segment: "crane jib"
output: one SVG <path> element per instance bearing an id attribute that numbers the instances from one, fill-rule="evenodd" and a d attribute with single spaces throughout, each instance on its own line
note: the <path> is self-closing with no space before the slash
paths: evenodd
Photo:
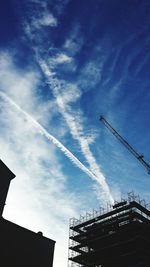
<path id="1" fill-rule="evenodd" d="M 100 117 L 100 121 L 103 122 L 103 123 L 116 138 L 131 152 L 129 153 L 132 153 L 143 166 L 147 169 L 148 173 L 149 175 L 150 173 L 150 166 L 143 158 L 145 157 L 142 155 L 138 154 L 134 148 L 117 132 L 109 123 L 104 117 L 102 114 Z"/>

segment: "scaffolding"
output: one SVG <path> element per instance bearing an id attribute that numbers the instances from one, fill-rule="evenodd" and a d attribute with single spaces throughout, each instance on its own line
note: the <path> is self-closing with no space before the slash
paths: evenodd
<path id="1" fill-rule="evenodd" d="M 119 202 L 115 201 L 114 205 L 107 205 L 105 209 L 101 207 L 97 210 L 93 210 L 92 212 L 88 212 L 83 216 L 78 219 L 74 218 L 70 218 L 69 233 L 69 256 L 68 267 L 150 267 L 150 205 L 138 196 L 131 192 L 128 195 L 127 199 L 123 199 Z"/>

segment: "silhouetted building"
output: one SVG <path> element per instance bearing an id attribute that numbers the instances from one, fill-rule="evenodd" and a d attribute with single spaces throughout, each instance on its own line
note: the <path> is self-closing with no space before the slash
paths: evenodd
<path id="1" fill-rule="evenodd" d="M 13 178 L 15 178 L 15 176 L 1 160 L 0 161 L 0 216 L 2 216 L 3 210 L 4 208 L 7 195 L 10 183 Z"/>
<path id="2" fill-rule="evenodd" d="M 2 213 L 4 208 L 6 198 L 9 187 L 10 182 L 15 176 L 0 159 L 0 266 L 7 267 L 48 267 L 52 267 L 53 263 L 53 257 L 54 251 L 55 241 L 54 241 L 43 236 L 41 232 L 35 233 L 29 230 L 15 224 L 7 220 L 2 217 Z"/>
<path id="3" fill-rule="evenodd" d="M 134 195 L 130 193 L 127 200 L 124 200 L 108 208 L 106 212 L 102 207 L 99 211 L 95 211 L 91 214 L 87 213 L 86 216 L 81 216 L 79 220 L 72 218 L 70 221 L 69 266 L 73 267 L 77 266 L 88 267 L 150 267 L 150 219 L 149 221 L 150 212 L 145 202 Z"/>

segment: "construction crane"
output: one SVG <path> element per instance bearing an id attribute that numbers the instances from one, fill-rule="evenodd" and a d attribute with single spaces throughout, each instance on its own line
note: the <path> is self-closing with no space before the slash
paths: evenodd
<path id="1" fill-rule="evenodd" d="M 150 173 L 150 166 L 144 159 L 144 155 L 142 155 L 138 154 L 124 138 L 112 127 L 104 117 L 102 114 L 100 117 L 100 120 L 110 131 L 125 147 L 133 154 L 135 158 L 137 158 L 140 163 L 147 169 L 148 173 L 149 175 Z"/>

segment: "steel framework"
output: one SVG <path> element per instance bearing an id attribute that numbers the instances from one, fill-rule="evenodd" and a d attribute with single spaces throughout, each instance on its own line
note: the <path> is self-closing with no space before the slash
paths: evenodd
<path id="1" fill-rule="evenodd" d="M 94 210 L 92 213 L 88 213 L 84 216 L 82 216 L 78 219 L 74 218 L 70 219 L 69 248 L 69 257 L 68 266 L 71 267 L 139 267 L 150 267 L 150 261 L 150 214 L 149 205 L 145 203 L 145 201 L 140 199 L 139 196 L 135 196 L 132 191 L 128 196 L 127 200 L 121 200 L 121 202 L 117 202 L 112 206 L 107 207 L 105 210 L 101 208 L 97 211 Z"/>

